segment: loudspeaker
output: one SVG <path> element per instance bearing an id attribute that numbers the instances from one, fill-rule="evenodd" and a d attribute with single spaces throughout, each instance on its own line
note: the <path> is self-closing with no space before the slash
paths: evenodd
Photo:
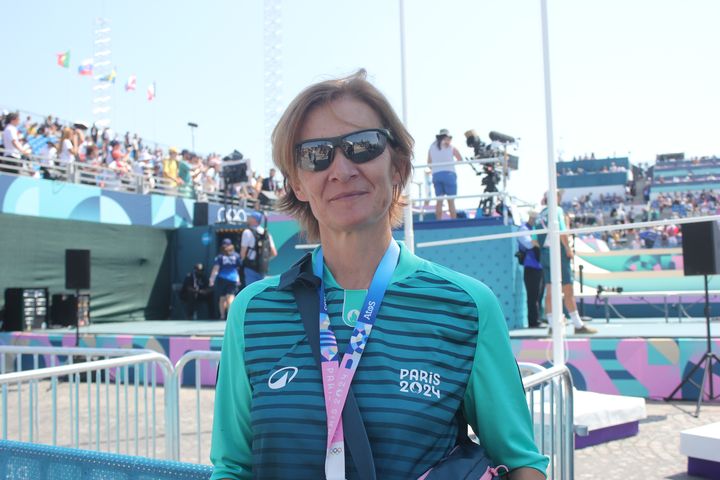
<path id="1" fill-rule="evenodd" d="M 194 202 L 193 222 L 193 226 L 208 226 L 209 208 L 209 204 L 206 202 Z"/>
<path id="2" fill-rule="evenodd" d="M 684 275 L 688 276 L 697 275 L 715 275 L 720 273 L 720 224 L 717 222 L 700 222 L 696 223 L 682 224 L 682 248 L 684 267 Z"/>
<path id="3" fill-rule="evenodd" d="M 65 288 L 71 290 L 90 290 L 90 250 L 75 250 L 69 249 L 65 251 Z"/>
<path id="4" fill-rule="evenodd" d="M 78 321 L 80 326 L 85 326 L 89 324 L 89 305 L 90 299 L 88 294 L 81 294 L 79 297 L 74 294 L 52 294 L 52 303 L 50 313 L 50 324 L 54 326 L 75 326 L 75 322 Z"/>
<path id="5" fill-rule="evenodd" d="M 5 331 L 18 331 L 42 328 L 47 325 L 48 307 L 48 288 L 9 288 L 4 291 L 5 307 L 4 321 L 2 328 Z"/>

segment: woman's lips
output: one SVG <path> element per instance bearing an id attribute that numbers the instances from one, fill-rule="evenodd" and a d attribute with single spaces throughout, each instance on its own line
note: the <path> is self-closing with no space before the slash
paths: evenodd
<path id="1" fill-rule="evenodd" d="M 366 194 L 368 192 L 362 191 L 354 191 L 352 192 L 346 192 L 339 194 L 336 195 L 331 198 L 330 201 L 345 200 L 352 199 Z"/>

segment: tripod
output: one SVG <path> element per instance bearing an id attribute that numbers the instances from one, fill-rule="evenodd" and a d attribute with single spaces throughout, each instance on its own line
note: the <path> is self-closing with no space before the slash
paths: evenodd
<path id="1" fill-rule="evenodd" d="M 705 300 L 706 337 L 707 347 L 706 351 L 702 357 L 692 368 L 681 382 L 665 400 L 669 402 L 682 387 L 689 383 L 699 388 L 695 417 L 699 417 L 700 410 L 705 392 L 705 387 L 706 379 L 709 383 L 708 401 L 712 401 L 720 396 L 714 394 L 713 376 L 713 363 L 720 364 L 720 358 L 712 352 L 712 348 L 710 326 L 710 312 L 708 286 L 708 275 L 704 274 Z M 692 378 L 696 371 L 704 366 L 700 386 Z"/>

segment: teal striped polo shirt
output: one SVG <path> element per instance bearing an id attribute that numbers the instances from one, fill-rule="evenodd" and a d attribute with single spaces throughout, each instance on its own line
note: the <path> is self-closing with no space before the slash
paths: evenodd
<path id="1" fill-rule="evenodd" d="M 400 259 L 378 313 L 377 320 L 351 386 L 366 426 L 379 479 L 415 479 L 451 451 L 457 440 L 456 412 L 460 407 L 493 461 L 513 469 L 524 466 L 546 472 L 547 458 L 539 454 L 533 440 L 530 417 L 501 308 L 494 294 L 481 282 L 415 256 L 401 243 Z M 215 467 L 212 479 L 323 479 L 327 428 L 321 375 L 313 357 L 292 292 L 278 289 L 278 276 L 251 284 L 240 293 L 231 307 L 224 339 L 216 393 L 211 459 Z M 343 291 L 326 267 L 324 275 L 329 315 L 342 352 L 350 339 L 356 306 L 364 297 L 356 291 Z M 358 479 L 352 458 L 346 455 L 347 479 Z"/>

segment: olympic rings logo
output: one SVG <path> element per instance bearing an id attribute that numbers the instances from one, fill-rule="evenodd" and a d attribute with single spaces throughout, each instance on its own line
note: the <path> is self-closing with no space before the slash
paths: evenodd
<path id="1" fill-rule="evenodd" d="M 245 223 L 247 219 L 247 215 L 244 209 L 241 208 L 229 207 L 227 209 L 223 206 L 218 209 L 217 215 L 216 222 L 239 223 Z"/>

